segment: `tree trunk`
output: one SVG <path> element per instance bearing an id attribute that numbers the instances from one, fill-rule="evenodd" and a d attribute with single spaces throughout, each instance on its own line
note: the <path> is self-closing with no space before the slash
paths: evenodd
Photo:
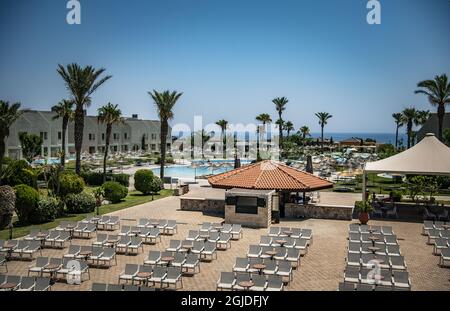
<path id="1" fill-rule="evenodd" d="M 407 146 L 408 150 L 411 146 L 412 130 L 412 121 L 409 121 L 407 125 L 407 135 L 408 137 Z"/>
<path id="2" fill-rule="evenodd" d="M 222 130 L 222 142 L 223 150 L 222 148 L 223 154 L 223 158 L 226 159 L 226 131 L 224 130 Z"/>
<path id="3" fill-rule="evenodd" d="M 109 149 L 111 132 L 112 132 L 112 126 L 111 124 L 107 124 L 106 132 L 105 147 L 104 157 L 103 168 L 103 183 L 107 182 L 106 181 L 106 176 L 107 158 Z"/>
<path id="4" fill-rule="evenodd" d="M 1 134 L 0 132 L 0 173 L 2 172 L 3 166 L 3 160 L 5 153 L 5 148 L 6 150 L 5 143 L 5 137 L 2 132 Z M 0 185 L 2 185 L 1 178 L 0 179 Z"/>
<path id="5" fill-rule="evenodd" d="M 64 169 L 65 165 L 65 155 L 66 137 L 66 133 L 68 121 L 68 117 L 63 117 L 62 126 L 62 143 L 61 162 L 61 168 Z"/>
<path id="6" fill-rule="evenodd" d="M 396 131 L 395 146 L 396 151 L 398 148 L 398 138 L 399 126 L 397 123 Z"/>
<path id="7" fill-rule="evenodd" d="M 322 125 L 321 128 L 321 151 L 323 154 L 324 148 L 324 125 Z"/>
<path id="8" fill-rule="evenodd" d="M 162 120 L 161 121 L 161 131 L 160 136 L 161 146 L 160 150 L 161 154 L 160 161 L 160 176 L 161 180 L 163 179 L 164 175 L 164 170 L 166 154 L 166 144 L 168 128 L 168 121 L 164 119 Z"/>
<path id="9" fill-rule="evenodd" d="M 75 111 L 75 124 L 74 135 L 76 155 L 76 165 L 75 169 L 77 175 L 80 175 L 81 171 L 81 152 L 83 139 L 84 119 L 84 115 L 83 106 L 81 105 L 77 105 L 77 107 Z"/>
<path id="10" fill-rule="evenodd" d="M 437 115 L 438 117 L 438 138 L 442 143 L 443 141 L 443 122 L 445 114 L 445 105 L 443 104 L 439 104 L 438 109 Z"/>
<path id="11" fill-rule="evenodd" d="M 280 123 L 279 126 L 279 147 L 280 151 L 282 147 L 283 134 L 282 131 L 282 126 L 281 122 L 282 118 L 282 114 L 280 111 L 279 116 Z"/>
<path id="12" fill-rule="evenodd" d="M 259 152 L 260 145 L 259 147 L 260 141 L 260 132 L 259 125 L 257 125 L 257 158 L 256 160 L 257 162 L 260 161 L 260 150 Z"/>

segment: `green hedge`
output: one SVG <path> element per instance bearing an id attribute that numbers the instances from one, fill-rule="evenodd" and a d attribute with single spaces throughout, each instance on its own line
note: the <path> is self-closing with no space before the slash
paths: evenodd
<path id="1" fill-rule="evenodd" d="M 61 175 L 59 179 L 60 181 L 60 191 L 59 193 L 61 197 L 64 197 L 70 194 L 77 194 L 81 193 L 84 189 L 85 185 L 83 178 L 80 177 L 74 174 L 73 174 L 66 173 Z"/>
<path id="2" fill-rule="evenodd" d="M 134 176 L 134 182 L 135 180 L 134 186 L 136 190 L 141 192 L 144 194 L 148 194 L 155 193 L 159 192 L 162 188 L 162 183 L 160 178 L 154 175 L 152 171 L 150 170 L 149 170 L 144 169 L 136 171 L 136 172 Z"/>
<path id="3" fill-rule="evenodd" d="M 50 197 L 44 197 L 39 200 L 37 205 L 35 209 L 31 212 L 31 224 L 39 224 L 53 221 L 57 217 L 59 210 L 59 205 L 58 201 L 54 198 Z"/>
<path id="4" fill-rule="evenodd" d="M 21 184 L 23 185 L 18 185 L 14 187 L 16 194 L 16 200 L 15 207 L 17 215 L 21 224 L 25 225 L 32 224 L 31 222 L 33 217 L 32 213 L 37 207 L 39 199 L 39 195 L 38 191 L 31 187 Z"/>
<path id="5" fill-rule="evenodd" d="M 83 172 L 82 175 L 81 175 L 86 183 L 91 186 L 101 186 L 103 183 L 103 173 L 95 172 Z M 130 175 L 126 174 L 114 174 L 108 173 L 106 176 L 106 181 L 114 181 L 118 182 L 124 186 L 127 187 L 129 186 L 129 179 Z"/>
<path id="6" fill-rule="evenodd" d="M 24 184 L 37 189 L 37 175 L 28 163 L 24 160 L 19 160 L 17 161 L 12 161 L 8 166 L 7 171 L 10 172 L 5 179 L 4 183 L 13 187 L 17 185 Z"/>
<path id="7" fill-rule="evenodd" d="M 70 194 L 65 198 L 66 208 L 68 213 L 78 214 L 83 213 L 89 213 L 94 211 L 96 206 L 96 201 L 93 195 L 85 192 L 83 192 L 79 194 Z"/>
<path id="8" fill-rule="evenodd" d="M 0 186 L 0 230 L 1 230 L 8 226 L 10 223 L 14 213 L 16 196 L 13 188 L 9 186 L 5 185 L 6 186 Z"/>
<path id="9" fill-rule="evenodd" d="M 117 182 L 110 181 L 103 184 L 102 186 L 104 190 L 105 198 L 109 201 L 113 203 L 118 203 L 128 195 L 128 189 L 124 186 Z"/>

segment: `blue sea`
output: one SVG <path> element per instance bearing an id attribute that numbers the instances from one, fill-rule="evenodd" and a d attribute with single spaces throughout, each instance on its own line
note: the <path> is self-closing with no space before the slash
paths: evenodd
<path id="1" fill-rule="evenodd" d="M 332 136 L 333 141 L 337 142 L 343 140 L 354 137 L 359 138 L 364 140 L 368 138 L 376 140 L 377 143 L 389 143 L 395 145 L 395 133 L 342 133 L 334 132 L 336 133 L 328 132 L 324 132 L 324 138 L 330 139 Z M 405 133 L 399 133 L 399 141 L 403 140 L 403 144 L 406 144 L 407 140 L 407 137 Z M 322 134 L 318 133 L 311 133 L 312 138 L 320 138 Z"/>

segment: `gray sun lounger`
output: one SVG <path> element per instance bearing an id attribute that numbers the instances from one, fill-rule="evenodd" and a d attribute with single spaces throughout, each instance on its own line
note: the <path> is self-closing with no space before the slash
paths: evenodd
<path id="1" fill-rule="evenodd" d="M 219 279 L 216 284 L 216 290 L 222 290 L 226 289 L 228 290 L 232 290 L 236 282 L 235 280 L 234 273 L 230 272 L 221 272 Z"/>

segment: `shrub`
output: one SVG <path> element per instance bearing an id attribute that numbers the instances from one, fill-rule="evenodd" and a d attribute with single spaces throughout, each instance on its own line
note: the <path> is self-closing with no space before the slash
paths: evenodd
<path id="1" fill-rule="evenodd" d="M 117 203 L 119 202 L 126 197 L 128 193 L 128 189 L 124 186 L 117 182 L 110 181 L 105 183 L 102 186 L 104 190 L 105 198 L 109 201 L 113 203 Z"/>
<path id="2" fill-rule="evenodd" d="M 64 174 L 63 174 L 59 177 L 60 185 L 59 193 L 61 197 L 64 197 L 70 194 L 78 194 L 82 192 L 85 186 L 84 181 L 81 177 L 78 176 L 73 174 L 66 173 Z"/>
<path id="3" fill-rule="evenodd" d="M 14 187 L 16 193 L 16 197 L 15 208 L 17 215 L 21 224 L 26 225 L 31 223 L 32 213 L 37 207 L 39 199 L 39 193 L 34 188 L 21 184 L 23 185 L 18 185 Z"/>
<path id="4" fill-rule="evenodd" d="M 112 177 L 113 181 L 117 182 L 126 187 L 130 186 L 129 185 L 129 181 L 130 175 L 121 173 L 123 174 L 113 174 Z"/>
<path id="5" fill-rule="evenodd" d="M 166 156 L 165 160 L 165 164 L 173 164 L 175 163 L 173 157 L 167 156 Z M 161 162 L 161 157 L 157 157 L 157 160 L 156 158 L 155 164 L 160 164 Z"/>
<path id="6" fill-rule="evenodd" d="M 89 213 L 94 211 L 96 206 L 96 201 L 93 195 L 90 194 L 85 192 L 83 192 L 79 194 L 70 194 L 66 196 L 65 200 L 67 211 L 67 212 L 75 214 L 84 213 Z"/>
<path id="7" fill-rule="evenodd" d="M 392 191 L 391 196 L 392 194 L 392 198 L 394 202 L 401 202 L 403 194 L 402 191 L 397 190 L 393 190 L 395 191 Z"/>
<path id="8" fill-rule="evenodd" d="M 37 189 L 37 175 L 25 160 L 19 160 L 17 161 L 12 161 L 9 165 L 7 171 L 9 172 L 5 179 L 7 184 L 13 187 L 17 185 L 24 184 Z"/>
<path id="9" fill-rule="evenodd" d="M 16 197 L 15 193 L 13 188 L 9 186 L 0 186 L 0 230 L 3 229 L 9 225 L 11 221 L 14 212 Z"/>
<path id="10" fill-rule="evenodd" d="M 136 172 L 134 176 L 134 186 L 136 190 L 141 192 L 144 194 L 150 194 L 152 191 L 151 186 L 152 182 L 155 177 L 155 176 L 151 170 L 142 169 L 137 171 Z"/>
<path id="11" fill-rule="evenodd" d="M 30 222 L 33 224 L 38 224 L 54 221 L 57 215 L 58 215 L 59 205 L 58 201 L 54 198 L 50 197 L 42 197 L 38 202 L 37 206 L 32 212 L 30 218 Z"/>

